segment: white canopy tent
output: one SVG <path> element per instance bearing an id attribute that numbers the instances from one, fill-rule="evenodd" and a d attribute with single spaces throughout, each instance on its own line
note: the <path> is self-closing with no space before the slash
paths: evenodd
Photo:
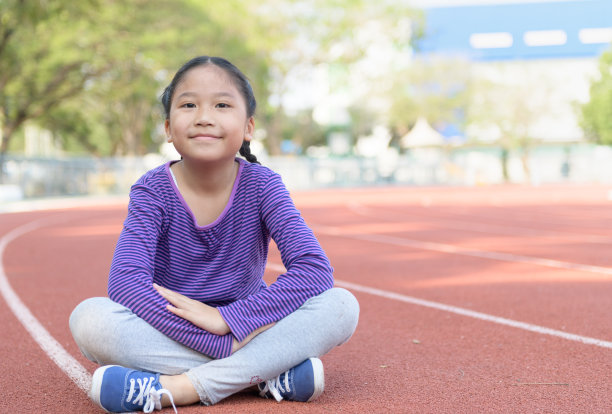
<path id="1" fill-rule="evenodd" d="M 444 137 L 431 126 L 425 118 L 419 117 L 410 131 L 400 139 L 400 144 L 402 148 L 430 147 L 441 146 L 445 144 Z"/>

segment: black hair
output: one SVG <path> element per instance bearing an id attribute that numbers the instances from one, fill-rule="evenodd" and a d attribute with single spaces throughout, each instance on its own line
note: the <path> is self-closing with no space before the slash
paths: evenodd
<path id="1" fill-rule="evenodd" d="M 192 59 L 185 63 L 175 74 L 171 82 L 164 90 L 160 99 L 163 106 L 165 117 L 169 120 L 172 100 L 175 90 L 181 82 L 188 71 L 196 67 L 208 65 L 212 64 L 224 70 L 230 77 L 244 98 L 247 108 L 247 117 L 249 118 L 255 115 L 256 105 L 256 100 L 252 88 L 248 79 L 237 67 L 227 60 L 220 57 L 200 56 Z M 239 152 L 248 162 L 260 164 L 255 155 L 251 154 L 249 141 L 244 140 Z"/>

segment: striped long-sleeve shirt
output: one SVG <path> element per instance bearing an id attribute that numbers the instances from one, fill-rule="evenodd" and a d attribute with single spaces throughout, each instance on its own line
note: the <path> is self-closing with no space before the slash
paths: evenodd
<path id="1" fill-rule="evenodd" d="M 173 181 L 168 163 L 149 171 L 132 186 L 127 217 L 116 247 L 109 275 L 108 292 L 111 299 L 125 306 L 167 336 L 193 349 L 215 358 L 230 356 L 234 336 L 239 342 L 259 327 L 281 319 L 298 308 L 308 299 L 330 288 L 333 284 L 332 268 L 320 245 L 294 205 L 279 175 L 264 167 L 239 159 L 240 166 L 229 201 L 221 215 L 211 225 L 199 226 Z M 212 334 L 173 314 L 166 309 L 168 302 L 153 289 L 153 282 L 217 308 L 232 332 L 222 336 Z M 281 254 L 282 261 L 287 271 L 268 287 L 263 280 L 270 238 L 274 240 Z"/>

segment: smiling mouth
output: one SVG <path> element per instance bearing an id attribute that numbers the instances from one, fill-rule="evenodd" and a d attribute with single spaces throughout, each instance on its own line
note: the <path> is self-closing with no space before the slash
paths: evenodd
<path id="1" fill-rule="evenodd" d="M 190 137 L 190 139 L 197 140 L 216 140 L 220 139 L 220 137 L 212 135 L 197 135 Z"/>

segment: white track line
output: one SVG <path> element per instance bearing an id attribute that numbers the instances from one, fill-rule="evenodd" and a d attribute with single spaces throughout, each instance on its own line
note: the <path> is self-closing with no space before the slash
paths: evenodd
<path id="1" fill-rule="evenodd" d="M 569 333 L 545 327 L 491 315 L 441 303 L 425 300 L 404 295 L 393 292 L 382 290 L 336 279 L 334 284 L 337 286 L 385 298 L 452 313 L 502 325 L 513 327 L 541 334 L 549 335 L 586 344 L 598 346 L 604 348 L 612 349 L 612 342 L 584 336 Z M 272 263 L 268 263 L 267 268 L 275 271 L 282 272 L 286 271 L 285 267 L 279 264 Z"/>
<path id="2" fill-rule="evenodd" d="M 3 260 L 4 252 L 9 243 L 23 235 L 50 224 L 51 220 L 46 219 L 34 221 L 16 228 L 5 235 L 0 239 L 0 292 L 4 298 L 7 304 L 17 318 L 32 337 L 49 357 L 78 387 L 86 393 L 88 393 L 91 385 L 91 376 L 87 370 L 61 346 L 61 345 L 41 324 L 22 301 L 12 288 L 4 271 Z"/>
<path id="3" fill-rule="evenodd" d="M 612 276 L 612 268 L 582 264 L 542 258 L 499 252 L 465 248 L 458 246 L 448 244 L 433 242 L 429 242 L 386 235 L 369 233 L 344 234 L 342 228 L 322 226 L 312 226 L 313 230 L 319 233 L 327 235 L 394 245 L 438 252 L 502 261 L 518 263 L 523 263 L 568 270 L 575 270 Z"/>
<path id="4" fill-rule="evenodd" d="M 54 363 L 84 392 L 88 394 L 91 384 L 91 374 L 59 344 L 34 316 L 12 288 L 4 271 L 3 260 L 4 252 L 9 244 L 16 239 L 30 232 L 48 225 L 56 220 L 42 219 L 18 227 L 0 238 L 0 292 L 11 310 L 27 331 Z M 336 279 L 336 285 L 357 291 L 417 305 L 436 309 L 512 327 L 606 348 L 612 349 L 612 342 L 591 338 L 504 318 L 494 316 L 457 307 L 411 297 L 396 293 L 368 287 Z M 267 267 L 277 271 L 285 271 L 284 267 L 270 262 Z"/>

